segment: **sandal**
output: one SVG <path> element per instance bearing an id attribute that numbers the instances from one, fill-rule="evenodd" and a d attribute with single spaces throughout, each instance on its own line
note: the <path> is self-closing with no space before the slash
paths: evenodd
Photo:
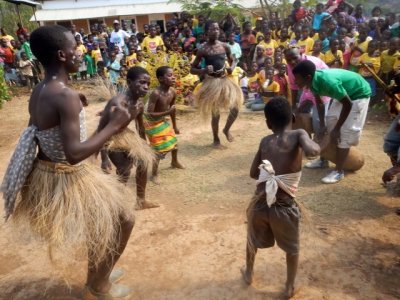
<path id="1" fill-rule="evenodd" d="M 107 293 L 102 293 L 93 291 L 89 286 L 86 286 L 83 297 L 83 300 L 113 300 L 116 298 L 123 298 L 128 296 L 132 293 L 132 289 L 126 286 L 118 284 L 112 284 L 111 288 L 110 289 Z"/>

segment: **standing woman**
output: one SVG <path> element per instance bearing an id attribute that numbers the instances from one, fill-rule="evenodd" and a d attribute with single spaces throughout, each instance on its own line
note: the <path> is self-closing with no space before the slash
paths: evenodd
<path id="1" fill-rule="evenodd" d="M 225 43 L 218 41 L 220 30 L 218 23 L 210 20 L 205 27 L 208 38 L 208 41 L 201 46 L 197 52 L 196 57 L 191 68 L 191 73 L 197 75 L 205 77 L 201 87 L 196 95 L 196 99 L 199 107 L 200 113 L 205 117 L 212 113 L 213 146 L 220 146 L 220 140 L 218 135 L 218 131 L 220 115 L 219 109 L 230 109 L 229 115 L 223 131 L 228 141 L 232 142 L 233 138 L 229 131 L 232 125 L 238 116 L 239 108 L 243 101 L 243 95 L 239 86 L 227 78 L 227 73 L 231 74 L 236 65 L 237 61 L 232 59 L 230 47 Z M 199 68 L 199 63 L 204 59 L 206 68 Z M 228 68 L 225 67 L 226 58 L 230 64 Z"/>

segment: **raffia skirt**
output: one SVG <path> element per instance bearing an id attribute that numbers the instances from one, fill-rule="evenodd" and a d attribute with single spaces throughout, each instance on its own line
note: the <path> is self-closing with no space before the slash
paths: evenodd
<path id="1" fill-rule="evenodd" d="M 155 160 L 155 155 L 153 151 L 150 147 L 145 140 L 140 137 L 137 132 L 132 130 L 126 127 L 124 130 L 117 134 L 113 135 L 106 147 L 108 151 L 121 152 L 127 152 L 130 157 L 131 157 L 136 165 L 140 164 L 147 168 L 150 164 L 150 167 Z"/>
<path id="2" fill-rule="evenodd" d="M 50 254 L 57 248 L 61 250 L 66 248 L 85 247 L 89 257 L 89 263 L 96 265 L 112 252 L 116 252 L 119 241 L 121 223 L 125 221 L 134 221 L 133 211 L 134 197 L 114 176 L 104 174 L 100 169 L 88 164 L 82 163 L 78 165 L 73 165 L 36 160 L 32 171 L 18 197 L 11 219 L 19 225 L 26 225 L 32 234 L 49 244 Z"/>
<path id="3" fill-rule="evenodd" d="M 206 119 L 212 114 L 217 114 L 220 109 L 239 109 L 243 102 L 243 93 L 240 87 L 226 76 L 222 77 L 218 77 L 206 76 L 206 77 L 198 91 L 195 95 L 195 100 L 200 112 L 201 116 Z"/>

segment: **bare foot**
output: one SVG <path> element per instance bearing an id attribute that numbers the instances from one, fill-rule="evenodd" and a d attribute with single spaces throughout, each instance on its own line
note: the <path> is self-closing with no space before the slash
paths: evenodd
<path id="1" fill-rule="evenodd" d="M 240 270 L 242 274 L 242 277 L 245 282 L 247 285 L 251 285 L 252 283 L 253 277 L 252 279 L 253 275 L 248 273 L 246 268 L 244 267 L 243 266 Z"/>
<path id="2" fill-rule="evenodd" d="M 159 185 L 160 183 L 158 179 L 158 176 L 151 176 L 150 178 L 150 182 L 151 180 L 154 184 Z"/>
<path id="3" fill-rule="evenodd" d="M 227 147 L 222 145 L 221 144 L 218 140 L 217 143 L 215 140 L 211 145 L 213 148 L 222 150 L 227 149 Z"/>
<path id="4" fill-rule="evenodd" d="M 159 204 L 144 200 L 140 199 L 138 199 L 137 202 L 137 204 L 135 208 L 136 210 L 140 210 L 147 209 L 156 208 L 160 206 Z"/>
<path id="5" fill-rule="evenodd" d="M 286 285 L 285 290 L 285 299 L 289 299 L 293 297 L 295 293 L 295 289 L 293 285 Z"/>
<path id="6" fill-rule="evenodd" d="M 171 162 L 171 167 L 174 168 L 181 169 L 185 169 L 185 167 L 177 161 L 175 162 Z"/>
<path id="7" fill-rule="evenodd" d="M 223 132 L 224 133 L 226 137 L 229 142 L 233 142 L 234 138 L 233 137 L 230 133 L 230 132 L 224 129 Z"/>

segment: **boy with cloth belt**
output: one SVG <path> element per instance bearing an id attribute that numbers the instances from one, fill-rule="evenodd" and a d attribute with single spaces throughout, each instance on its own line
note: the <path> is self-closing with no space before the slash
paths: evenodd
<path id="1" fill-rule="evenodd" d="M 273 134 L 263 138 L 251 166 L 250 175 L 253 179 L 257 179 L 257 188 L 247 210 L 248 229 L 246 255 L 246 268 L 241 270 L 245 282 L 250 285 L 252 281 L 255 256 L 258 248 L 268 248 L 274 246 L 275 241 L 282 250 L 286 252 L 287 272 L 287 278 L 285 292 L 287 299 L 294 295 L 294 283 L 297 270 L 299 254 L 299 229 L 300 211 L 294 199 L 301 176 L 301 169 L 303 150 L 306 156 L 315 156 L 319 154 L 321 148 L 310 139 L 306 131 L 302 129 L 294 130 L 289 129 L 293 117 L 290 103 L 283 97 L 274 97 L 266 105 L 264 111 L 268 128 L 272 130 Z"/>

